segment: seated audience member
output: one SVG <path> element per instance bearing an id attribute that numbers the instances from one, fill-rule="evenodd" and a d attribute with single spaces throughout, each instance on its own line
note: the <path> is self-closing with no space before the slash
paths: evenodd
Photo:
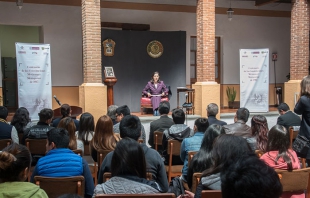
<path id="1" fill-rule="evenodd" d="M 119 134 L 114 134 L 113 131 L 113 124 L 111 118 L 106 115 L 104 115 L 99 118 L 96 124 L 95 133 L 94 138 L 91 140 L 90 145 L 91 151 L 91 155 L 94 161 L 97 162 L 97 150 L 101 149 L 102 150 L 114 150 L 116 146 L 116 144 L 120 139 Z"/>
<path id="2" fill-rule="evenodd" d="M 225 134 L 219 136 L 216 140 L 213 146 L 213 149 L 211 153 L 212 164 L 210 168 L 202 172 L 201 180 L 197 187 L 195 197 L 201 197 L 202 190 L 221 190 L 221 185 L 220 174 L 224 169 L 225 163 L 234 163 L 234 161 L 229 161 L 232 160 L 237 159 L 242 156 L 246 155 L 253 154 L 253 152 L 245 139 L 239 136 Z"/>
<path id="3" fill-rule="evenodd" d="M 181 109 L 174 109 L 172 112 L 172 116 L 174 123 L 169 129 L 164 130 L 163 138 L 162 142 L 163 150 L 163 155 L 165 159 L 165 164 L 169 164 L 169 156 L 167 153 L 168 144 L 168 140 L 173 139 L 177 139 L 175 140 L 181 141 L 186 138 L 191 136 L 193 133 L 192 129 L 188 126 L 184 124 L 185 120 L 185 114 L 183 110 Z M 179 156 L 173 156 L 172 159 L 172 164 L 175 165 L 182 165 L 184 164 L 180 158 Z"/>
<path id="4" fill-rule="evenodd" d="M 68 132 L 69 136 L 70 139 L 68 148 L 72 150 L 77 150 L 75 149 L 82 150 L 83 154 L 84 152 L 84 145 L 82 141 L 76 138 L 75 134 L 76 130 L 74 122 L 72 118 L 70 117 L 64 117 L 59 123 L 57 128 L 62 128 L 66 130 Z"/>
<path id="5" fill-rule="evenodd" d="M 282 103 L 277 107 L 280 115 L 277 120 L 277 124 L 284 126 L 289 132 L 289 127 L 292 126 L 300 126 L 301 122 L 301 118 L 296 114 L 290 110 L 289 106 L 285 103 Z"/>
<path id="6" fill-rule="evenodd" d="M 24 146 L 13 143 L 7 147 L 0 151 L 0 197 L 20 198 L 21 197 L 46 198 L 48 197 L 44 190 L 40 189 L 40 187 L 34 184 L 24 181 L 26 181 L 31 164 L 31 156 L 29 150 Z"/>
<path id="7" fill-rule="evenodd" d="M 130 110 L 127 105 L 125 105 L 118 107 L 116 110 L 116 115 L 115 113 L 116 120 L 118 123 L 114 125 L 113 126 L 113 132 L 116 133 L 120 133 L 120 122 L 123 118 L 124 117 L 128 115 L 130 115 Z M 145 130 L 143 125 L 141 125 L 141 134 L 140 139 L 143 139 L 143 143 L 146 143 L 146 137 Z"/>
<path id="8" fill-rule="evenodd" d="M 17 109 L 14 115 L 10 124 L 14 126 L 18 133 L 19 134 L 24 134 L 25 130 L 33 126 L 34 125 L 31 121 L 28 110 L 24 107 L 21 107 Z"/>
<path id="9" fill-rule="evenodd" d="M 110 105 L 108 108 L 106 116 L 107 114 L 111 119 L 113 123 L 113 125 L 117 124 L 118 122 L 117 123 L 115 115 L 116 113 L 116 109 L 119 107 L 116 105 Z"/>
<path id="10" fill-rule="evenodd" d="M 264 161 L 267 165 L 276 169 L 283 169 L 287 170 L 300 169 L 300 164 L 296 152 L 291 149 L 289 149 L 290 144 L 289 139 L 289 133 L 284 126 L 280 125 L 276 125 L 271 128 L 271 129 L 268 134 L 268 139 L 266 153 L 262 155 L 260 159 Z"/>
<path id="11" fill-rule="evenodd" d="M 221 173 L 221 182 L 222 198 L 277 198 L 281 197 L 282 191 L 282 186 L 278 175 L 273 169 L 269 167 L 258 159 L 254 154 L 250 156 L 246 156 L 241 158 L 234 163 L 228 164 L 227 168 L 225 167 Z"/>
<path id="12" fill-rule="evenodd" d="M 23 144 L 25 143 L 25 139 L 29 138 L 30 139 L 46 139 L 47 137 L 47 132 L 53 128 L 54 127 L 49 126 L 50 122 L 51 123 L 53 116 L 53 111 L 52 109 L 44 108 L 38 113 L 39 117 L 39 121 L 37 124 L 26 130 L 25 130 L 22 142 Z"/>
<path id="13" fill-rule="evenodd" d="M 152 175 L 152 180 L 157 182 L 162 192 L 168 192 L 168 182 L 165 167 L 160 155 L 156 150 L 150 148 L 145 144 L 140 144 L 141 148 L 142 148 L 145 155 L 147 172 L 150 172 Z M 137 116 L 129 115 L 123 118 L 120 123 L 120 135 L 122 139 L 127 137 L 132 139 L 138 142 L 141 132 L 141 124 L 139 119 Z M 111 166 L 112 158 L 114 151 L 112 151 L 105 157 L 100 168 L 98 176 L 98 183 L 103 183 L 103 174 L 106 172 L 111 172 Z M 125 148 L 129 150 L 129 147 Z"/>
<path id="14" fill-rule="evenodd" d="M 125 194 L 123 193 L 132 194 L 147 194 L 160 193 L 161 190 L 158 184 L 154 181 L 150 181 L 146 179 L 146 163 L 144 151 L 137 141 L 127 137 L 121 140 L 117 145 L 113 153 L 111 164 L 111 179 L 110 179 L 104 183 L 97 185 L 94 191 L 94 196 L 98 194 Z"/>
<path id="15" fill-rule="evenodd" d="M 62 118 L 58 118 L 54 120 L 53 119 L 52 125 L 53 127 L 57 127 L 61 119 L 65 118 L 66 117 L 70 117 L 72 112 L 71 107 L 67 104 L 63 104 L 62 106 L 61 104 L 61 108 L 60 110 L 63 117 Z M 73 119 L 76 129 L 77 130 L 79 130 L 79 121 L 75 119 Z"/>
<path id="16" fill-rule="evenodd" d="M 158 110 L 160 114 L 160 118 L 150 123 L 150 131 L 148 143 L 153 148 L 155 148 L 154 137 L 154 133 L 155 131 L 159 131 L 163 132 L 166 129 L 170 128 L 174 123 L 172 119 L 168 117 L 168 116 L 170 109 L 170 103 L 167 101 L 162 101 L 159 105 L 159 106 Z M 158 150 L 162 150 L 162 148 L 158 148 Z"/>
<path id="17" fill-rule="evenodd" d="M 94 187 L 94 183 L 87 163 L 82 157 L 76 154 L 69 149 L 68 148 L 70 139 L 68 133 L 65 129 L 59 128 L 52 128 L 47 134 L 47 143 L 46 147 L 47 151 L 47 154 L 39 160 L 32 174 L 31 180 L 34 184 L 34 176 L 57 177 L 84 176 L 85 186 L 85 197 L 92 197 Z"/>
<path id="18" fill-rule="evenodd" d="M 19 139 L 17 131 L 15 127 L 7 123 L 9 122 L 6 121 L 8 114 L 8 109 L 6 107 L 2 106 L 0 106 L 0 140 L 3 139 L 12 139 L 12 142 L 19 144 Z"/>
<path id="19" fill-rule="evenodd" d="M 252 137 L 248 138 L 247 137 L 247 142 L 248 142 L 250 146 L 253 151 L 258 150 L 262 150 L 260 151 L 266 152 L 267 142 L 268 138 L 267 135 L 269 130 L 268 127 L 267 119 L 264 116 L 260 115 L 254 115 L 251 120 L 251 125 Z"/>
<path id="20" fill-rule="evenodd" d="M 91 140 L 93 139 L 94 135 L 95 127 L 94 118 L 91 113 L 85 112 L 80 117 L 79 124 L 79 128 L 75 135 L 76 135 L 78 139 L 82 141 L 84 145 L 88 145 Z"/>
<path id="21" fill-rule="evenodd" d="M 215 124 L 223 126 L 223 125 L 227 125 L 227 123 L 223 121 L 217 119 L 216 116 L 217 115 L 219 110 L 218 105 L 214 103 L 210 103 L 207 107 L 207 114 L 209 125 Z"/>
<path id="22" fill-rule="evenodd" d="M 201 145 L 200 150 L 196 153 L 192 159 L 188 168 L 187 177 L 187 183 L 190 189 L 192 186 L 192 177 L 195 172 L 202 172 L 207 169 L 211 167 L 212 162 L 211 157 L 211 153 L 215 139 L 220 135 L 225 133 L 225 132 L 222 126 L 215 124 L 211 125 L 210 125 L 204 134 Z"/>
<path id="23" fill-rule="evenodd" d="M 182 170 L 182 174 L 181 179 L 185 182 L 187 182 L 188 161 L 188 152 L 191 151 L 199 151 L 199 150 L 201 146 L 202 140 L 205 132 L 209 126 L 208 119 L 206 118 L 199 118 L 195 120 L 194 129 L 194 134 L 192 137 L 186 138 L 182 141 L 180 155 L 181 160 L 185 163 L 184 164 Z"/>
<path id="24" fill-rule="evenodd" d="M 235 123 L 227 125 L 224 125 L 224 127 L 226 134 L 231 134 L 236 136 L 240 136 L 245 138 L 250 137 L 252 136 L 251 127 L 249 127 L 246 123 L 248 120 L 250 114 L 248 109 L 246 108 L 239 108 L 236 113 L 234 117 L 234 121 Z"/>

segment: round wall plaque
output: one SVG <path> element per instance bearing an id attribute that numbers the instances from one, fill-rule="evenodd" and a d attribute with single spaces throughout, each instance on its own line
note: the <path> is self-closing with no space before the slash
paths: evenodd
<path id="1" fill-rule="evenodd" d="M 163 53 L 163 46 L 159 41 L 155 40 L 153 41 L 152 41 L 148 44 L 147 48 L 147 52 L 152 58 L 156 58 L 160 57 Z"/>

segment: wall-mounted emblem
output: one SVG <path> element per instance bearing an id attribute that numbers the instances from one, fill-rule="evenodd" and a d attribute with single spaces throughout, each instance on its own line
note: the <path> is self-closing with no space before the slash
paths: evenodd
<path id="1" fill-rule="evenodd" d="M 152 58 L 156 58 L 160 57 L 163 53 L 163 46 L 159 41 L 155 40 L 153 41 L 152 41 L 148 44 L 147 48 L 147 52 Z"/>
<path id="2" fill-rule="evenodd" d="M 116 43 L 111 39 L 107 39 L 102 42 L 103 46 L 104 50 L 103 48 L 104 54 L 106 56 L 113 56 L 114 54 L 114 50 Z"/>

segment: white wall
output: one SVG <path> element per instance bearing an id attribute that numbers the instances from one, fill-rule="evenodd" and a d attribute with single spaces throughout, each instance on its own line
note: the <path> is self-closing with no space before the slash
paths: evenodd
<path id="1" fill-rule="evenodd" d="M 44 38 L 44 42 L 51 44 L 52 78 L 53 86 L 78 86 L 83 82 L 82 67 L 82 50 L 81 7 L 41 5 L 24 3 L 22 10 L 18 10 L 15 3 L 4 2 L 0 2 L 0 24 L 15 25 L 20 25 L 43 26 Z M 279 60 L 276 64 L 277 68 L 277 82 L 282 82 L 286 81 L 285 75 L 289 72 L 290 27 L 290 18 L 263 17 L 245 16 L 235 15 L 230 23 L 225 15 L 216 15 L 216 35 L 222 37 L 223 44 L 222 49 L 223 57 L 222 61 L 223 67 L 222 80 L 224 84 L 239 84 L 239 58 L 238 54 L 240 48 L 269 48 L 271 52 L 277 51 L 279 55 Z M 114 22 L 135 23 L 150 24 L 152 31 L 175 31 L 182 30 L 187 32 L 187 68 L 186 83 L 190 84 L 189 63 L 189 48 L 190 36 L 196 35 L 196 13 L 168 12 L 128 10 L 114 9 L 101 9 L 101 20 L 107 22 Z M 252 9 L 261 9 L 290 10 L 290 4 L 272 4 L 261 7 L 254 7 L 254 2 L 236 1 L 232 1 L 232 7 L 238 6 L 243 8 Z M 196 1 L 192 0 L 152 0 L 147 3 L 160 3 L 167 2 L 173 4 L 194 5 Z M 218 7 L 228 7 L 229 3 L 225 0 L 220 0 L 215 2 Z M 273 70 L 273 65 L 270 61 L 270 82 L 274 83 Z M 144 0 L 122 0 L 128 2 L 147 2 Z"/>
<path id="2" fill-rule="evenodd" d="M 80 7 L 60 6 L 54 6 L 24 3 L 23 9 L 19 10 L 15 3 L 0 2 L 0 24 L 9 25 L 20 25 L 39 26 L 43 26 L 44 38 L 44 43 L 51 44 L 52 82 L 53 86 L 77 86 L 83 83 L 82 74 L 82 38 L 81 9 Z"/>

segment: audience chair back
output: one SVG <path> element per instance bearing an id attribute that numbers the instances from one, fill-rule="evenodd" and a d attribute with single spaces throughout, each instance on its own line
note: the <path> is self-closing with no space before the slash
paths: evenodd
<path id="1" fill-rule="evenodd" d="M 140 144 L 143 143 L 143 139 L 138 139 L 138 143 Z"/>
<path id="2" fill-rule="evenodd" d="M 85 142 L 84 147 L 84 156 L 90 156 L 90 144 L 88 143 L 86 144 Z"/>
<path id="3" fill-rule="evenodd" d="M 189 166 L 191 161 L 194 156 L 198 151 L 189 151 L 188 154 L 188 168 Z"/>
<path id="4" fill-rule="evenodd" d="M 219 190 L 203 190 L 201 194 L 201 198 L 222 198 L 222 192 Z"/>
<path id="5" fill-rule="evenodd" d="M 292 149 L 293 140 L 296 139 L 297 136 L 299 132 L 299 130 L 294 130 L 294 127 L 290 126 L 292 127 L 289 127 L 290 144 L 289 148 Z M 306 168 L 306 159 L 304 158 L 299 158 L 302 165 L 302 168 Z"/>
<path id="6" fill-rule="evenodd" d="M 276 170 L 277 174 L 278 173 L 280 180 L 281 183 L 283 187 L 283 192 L 304 192 L 306 189 L 306 197 L 310 197 L 310 183 L 309 179 L 310 179 L 309 175 L 310 171 L 310 168 L 305 168 L 303 169 L 299 169 L 291 171 L 285 170 Z"/>
<path id="7" fill-rule="evenodd" d="M 11 144 L 12 142 L 12 140 L 10 139 L 3 139 L 1 140 L 0 141 L 0 151 Z"/>
<path id="8" fill-rule="evenodd" d="M 259 159 L 265 152 L 264 152 L 261 150 L 255 150 L 255 154 L 256 154 Z"/>
<path id="9" fill-rule="evenodd" d="M 158 150 L 158 146 L 162 146 L 163 132 L 159 131 L 155 131 L 154 133 L 153 140 L 154 138 L 155 150 L 159 151 Z"/>
<path id="10" fill-rule="evenodd" d="M 169 156 L 169 165 L 167 166 L 165 166 L 168 177 L 168 182 L 170 182 L 172 178 L 177 176 L 182 175 L 182 171 L 183 165 L 172 165 L 172 157 L 173 155 L 180 156 L 181 142 L 180 142 L 177 140 L 168 140 L 167 152 Z"/>
<path id="11" fill-rule="evenodd" d="M 94 197 L 97 198 L 108 198 L 125 197 L 130 197 L 134 198 L 132 197 L 147 198 L 175 198 L 175 194 L 171 193 L 159 193 L 157 194 L 99 194 Z"/>
<path id="12" fill-rule="evenodd" d="M 192 192 L 195 193 L 196 191 L 196 189 L 200 181 L 202 173 L 197 172 L 193 174 L 192 181 Z"/>
<path id="13" fill-rule="evenodd" d="M 81 149 L 74 149 L 76 150 L 71 150 L 76 154 L 77 154 L 82 157 L 83 157 L 83 153 Z"/>
<path id="14" fill-rule="evenodd" d="M 84 191 L 85 185 L 83 176 L 65 177 L 56 178 L 50 177 L 35 176 L 34 178 L 36 185 L 37 185 L 46 192 L 49 198 L 56 198 L 64 194 L 77 194 L 83 197 L 84 197 Z"/>
<path id="15" fill-rule="evenodd" d="M 107 154 L 112 151 L 114 150 L 106 150 L 100 149 L 98 150 L 97 151 L 97 159 L 98 169 L 100 169 L 102 162 Z"/>
<path id="16" fill-rule="evenodd" d="M 32 155 L 45 155 L 46 151 L 46 146 L 47 140 L 45 139 L 31 139 L 27 138 L 25 141 L 25 143 L 27 147 Z"/>
<path id="17" fill-rule="evenodd" d="M 103 175 L 103 183 L 110 179 L 111 179 L 112 175 L 111 177 L 111 172 L 105 172 Z M 146 174 L 147 180 L 152 180 L 152 174 L 149 172 L 147 172 L 147 176 Z"/>

